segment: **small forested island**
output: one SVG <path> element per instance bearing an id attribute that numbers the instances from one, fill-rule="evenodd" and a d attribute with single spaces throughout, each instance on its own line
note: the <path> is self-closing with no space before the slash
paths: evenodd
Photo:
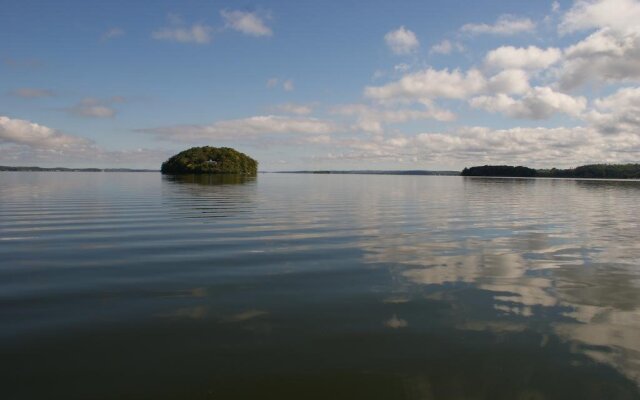
<path id="1" fill-rule="evenodd" d="M 215 147 L 206 146 L 202 147 L 195 147 L 181 152 L 173 156 L 163 163 L 160 170 L 164 174 L 229 174 L 249 176 L 253 176 L 257 174 L 257 170 L 258 162 L 252 158 L 243 153 L 239 152 L 234 149 L 225 147 L 217 148 Z"/>
<path id="2" fill-rule="evenodd" d="M 590 178 L 613 179 L 640 179 L 640 164 L 592 164 L 569 169 L 534 169 L 521 166 L 491 165 L 477 166 L 463 169 L 461 176 L 491 177 L 535 177 L 558 178 Z"/>

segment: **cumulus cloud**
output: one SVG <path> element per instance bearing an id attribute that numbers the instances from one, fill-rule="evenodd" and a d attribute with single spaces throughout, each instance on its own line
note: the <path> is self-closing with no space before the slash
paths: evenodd
<path id="1" fill-rule="evenodd" d="M 640 32 L 634 32 L 622 33 L 612 28 L 604 28 L 593 33 L 583 40 L 565 49 L 565 59 L 560 68 L 560 86 L 566 90 L 571 90 L 589 82 L 604 83 L 609 82 L 640 81 Z"/>
<path id="2" fill-rule="evenodd" d="M 13 96 L 30 99 L 35 98 L 51 97 L 55 95 L 52 90 L 37 88 L 19 88 L 8 92 Z"/>
<path id="3" fill-rule="evenodd" d="M 273 30 L 267 26 L 263 18 L 252 12 L 222 10 L 220 13 L 225 21 L 225 26 L 230 29 L 240 32 L 246 35 L 258 37 L 265 36 L 273 36 Z"/>
<path id="4" fill-rule="evenodd" d="M 577 43 L 565 49 L 565 58 L 559 70 L 559 86 L 565 90 L 572 90 L 589 83 L 601 84 L 623 82 L 636 82 L 640 80 L 640 15 L 640 3 L 636 0 L 580 0 L 575 2 L 571 8 L 563 17 L 559 27 L 560 33 L 568 33 L 587 30 L 596 30 Z"/>
<path id="5" fill-rule="evenodd" d="M 22 119 L 14 119 L 4 116 L 0 116 L 0 143 L 8 143 L 20 145 L 25 145 L 31 147 L 57 149 L 67 148 L 80 145 L 86 145 L 90 143 L 88 140 L 73 136 L 64 134 L 48 127 Z"/>
<path id="6" fill-rule="evenodd" d="M 599 28 L 610 28 L 619 31 L 626 32 L 633 31 L 637 32 L 640 31 L 640 3 L 636 0 L 577 0 L 570 10 L 564 15 L 559 27 L 560 33 L 568 33 L 583 30 Z"/>
<path id="7" fill-rule="evenodd" d="M 110 150 L 98 146 L 91 140 L 78 136 L 65 133 L 41 124 L 26 120 L 13 118 L 6 116 L 0 116 L 0 159 L 9 164 L 16 165 L 23 165 L 27 164 L 45 166 L 75 165 L 85 167 L 94 166 L 111 167 L 115 165 L 136 168 L 158 168 L 160 162 L 168 157 L 170 152 L 163 150 L 139 148 L 123 150 Z"/>
<path id="8" fill-rule="evenodd" d="M 189 27 L 167 27 L 157 30 L 152 33 L 152 38 L 159 40 L 163 40 L 186 43 L 208 44 L 211 40 L 211 29 L 209 26 L 201 24 L 195 24 Z"/>
<path id="9" fill-rule="evenodd" d="M 311 118 L 266 115 L 264 116 L 256 116 L 240 119 L 219 121 L 209 125 L 185 125 L 145 129 L 139 131 L 152 134 L 159 138 L 174 141 L 197 141 L 203 139 L 232 140 L 252 139 L 268 135 L 284 135 L 297 134 L 320 135 L 336 132 L 339 128 L 334 122 Z"/>
<path id="10" fill-rule="evenodd" d="M 332 108 L 332 113 L 347 116 L 352 116 L 356 117 L 356 123 L 352 126 L 352 130 L 380 134 L 384 133 L 384 125 L 391 123 L 400 123 L 413 120 L 424 120 L 431 119 L 441 121 L 451 121 L 455 119 L 455 115 L 452 112 L 433 107 L 424 110 L 408 109 L 393 109 L 374 107 L 363 104 L 348 104 Z"/>
<path id="11" fill-rule="evenodd" d="M 595 162 L 627 162 L 635 160 L 640 153 L 640 136 L 627 134 L 605 138 L 589 127 L 559 128 L 518 128 L 495 130 L 483 127 L 464 127 L 453 131 L 443 132 L 427 132 L 412 136 L 396 136 L 389 138 L 375 137 L 369 140 L 356 139 L 344 140 L 337 143 L 342 151 L 330 153 L 324 158 L 331 161 L 342 160 L 357 162 L 379 160 L 402 162 L 417 160 L 443 166 L 450 166 L 486 164 L 519 164 L 526 163 L 535 167 L 547 167 L 551 166 L 566 167 Z"/>
<path id="12" fill-rule="evenodd" d="M 598 131 L 604 134 L 616 134 L 625 133 L 634 134 L 640 137 L 640 88 L 636 87 L 632 88 L 622 88 L 615 93 L 607 97 L 595 100 L 595 109 L 589 114 L 588 119 Z"/>
<path id="13" fill-rule="evenodd" d="M 118 111 L 112 106 L 116 104 L 125 102 L 124 98 L 116 96 L 108 99 L 89 98 L 85 98 L 75 105 L 67 109 L 71 114 L 78 116 L 96 118 L 114 118 Z"/>
<path id="14" fill-rule="evenodd" d="M 587 103 L 585 97 L 579 97 L 575 98 L 563 93 L 557 92 L 548 87 L 535 87 L 520 98 L 516 99 L 505 94 L 499 94 L 492 96 L 481 96 L 471 99 L 470 104 L 476 108 L 480 108 L 493 113 L 503 113 L 512 118 L 525 119 L 532 119 L 536 120 L 548 118 L 558 113 L 564 113 L 573 116 L 577 116 L 585 110 Z"/>
<path id="15" fill-rule="evenodd" d="M 461 31 L 468 34 L 475 35 L 486 34 L 507 36 L 522 33 L 526 33 L 535 31 L 536 25 L 531 19 L 527 18 L 518 17 L 510 15 L 501 15 L 494 24 L 488 24 L 484 23 L 476 24 L 467 24 L 461 27 Z"/>
<path id="16" fill-rule="evenodd" d="M 449 54 L 455 51 L 464 51 L 464 46 L 460 43 L 451 41 L 446 39 L 432 46 L 429 53 L 445 54 Z"/>
<path id="17" fill-rule="evenodd" d="M 452 99 L 465 99 L 478 94 L 487 92 L 514 93 L 521 93 L 529 89 L 528 76 L 525 71 L 517 69 L 504 70 L 488 79 L 478 70 L 473 68 L 465 72 L 458 70 L 436 70 L 431 67 L 421 71 L 407 74 L 398 80 L 381 86 L 374 86 L 366 87 L 364 93 L 366 97 L 383 103 L 396 102 L 402 102 L 406 103 L 417 102 L 429 105 L 437 98 Z"/>
<path id="18" fill-rule="evenodd" d="M 506 69 L 489 78 L 484 92 L 495 93 L 520 94 L 527 92 L 530 88 L 528 74 L 524 71 L 520 69 Z"/>
<path id="19" fill-rule="evenodd" d="M 499 69 L 521 69 L 534 70 L 547 68 L 560 60 L 562 53 L 558 48 L 552 48 L 542 49 L 535 46 L 522 47 L 518 48 L 511 46 L 502 46 L 487 53 L 484 63 L 490 68 Z"/>
<path id="20" fill-rule="evenodd" d="M 103 41 L 107 41 L 115 38 L 120 37 L 125 35 L 125 31 L 121 28 L 117 27 L 113 27 L 104 32 L 101 36 L 101 40 Z"/>
<path id="21" fill-rule="evenodd" d="M 0 146 L 0 158 L 4 164 L 17 166 L 34 165 L 45 167 L 83 167 L 112 168 L 116 166 L 120 168 L 140 168 L 159 169 L 159 165 L 173 153 L 164 150 L 140 148 L 123 150 L 108 150 L 93 145 L 81 147 L 76 146 L 60 149 L 39 148 L 15 145 L 17 146 Z"/>
<path id="22" fill-rule="evenodd" d="M 382 86 L 366 87 L 364 93 L 366 97 L 383 102 L 396 101 L 415 101 L 430 102 L 435 98 L 463 99 L 483 90 L 486 84 L 486 80 L 480 71 L 472 69 L 464 73 L 459 70 L 436 70 L 432 68 L 405 75 L 399 80 Z"/>
<path id="23" fill-rule="evenodd" d="M 417 50 L 420 44 L 414 32 L 405 28 L 403 25 L 397 29 L 389 32 L 384 37 L 385 42 L 390 49 L 394 54 L 401 55 L 409 54 Z"/>
<path id="24" fill-rule="evenodd" d="M 206 24 L 198 23 L 190 25 L 186 25 L 182 19 L 182 18 L 174 14 L 169 14 L 168 18 L 171 26 L 161 28 L 152 32 L 151 36 L 153 39 L 185 43 L 208 44 L 212 38 L 212 28 Z"/>

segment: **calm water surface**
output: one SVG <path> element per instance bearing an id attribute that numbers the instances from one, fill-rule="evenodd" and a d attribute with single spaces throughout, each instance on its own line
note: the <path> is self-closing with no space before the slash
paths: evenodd
<path id="1" fill-rule="evenodd" d="M 256 179 L 170 178 L 154 173 L 0 173 L 0 398 L 11 399 L 495 399 L 640 399 L 640 182 L 504 179 L 410 176 L 305 175 L 261 175 Z"/>

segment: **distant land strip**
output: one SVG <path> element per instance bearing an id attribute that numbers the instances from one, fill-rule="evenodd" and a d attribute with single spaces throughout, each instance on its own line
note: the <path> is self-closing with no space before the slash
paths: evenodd
<path id="1" fill-rule="evenodd" d="M 104 169 L 96 168 L 71 168 L 57 167 L 47 168 L 32 166 L 0 166 L 0 171 L 11 171 L 26 172 L 30 171 L 35 172 L 159 172 L 159 170 L 145 169 L 115 168 L 108 168 Z"/>
<path id="2" fill-rule="evenodd" d="M 488 165 L 465 168 L 461 172 L 456 171 L 406 170 L 309 170 L 287 171 L 260 171 L 260 173 L 303 174 L 335 174 L 378 175 L 410 175 L 443 176 L 492 177 L 556 178 L 618 179 L 640 179 L 640 164 L 628 163 L 630 164 L 592 164 L 566 169 L 535 169 L 522 166 L 496 165 Z M 0 171 L 64 172 L 160 172 L 159 170 L 149 169 L 117 168 L 74 168 L 58 167 L 48 168 L 32 166 L 0 166 Z"/>
<path id="3" fill-rule="evenodd" d="M 478 177 L 529 177 L 552 178 L 579 178 L 602 179 L 640 179 L 640 164 L 591 164 L 568 169 L 534 169 L 522 166 L 493 165 L 477 166 L 463 169 L 461 176 Z"/>
<path id="4" fill-rule="evenodd" d="M 336 170 L 320 170 L 316 171 L 308 170 L 302 170 L 300 171 L 276 171 L 272 173 L 311 174 L 356 174 L 379 175 L 420 175 L 443 176 L 459 176 L 461 175 L 460 171 L 440 171 L 418 170 L 348 170 L 344 171 Z"/>

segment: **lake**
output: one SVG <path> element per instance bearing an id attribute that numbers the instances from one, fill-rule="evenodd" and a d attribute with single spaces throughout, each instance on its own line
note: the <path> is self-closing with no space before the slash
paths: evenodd
<path id="1" fill-rule="evenodd" d="M 154 173 L 56 173 L 0 172 L 0 398 L 7 399 L 511 399 L 640 399 L 640 181 L 616 181 L 353 175 L 260 174 L 257 178 L 209 177 L 169 177 Z"/>

